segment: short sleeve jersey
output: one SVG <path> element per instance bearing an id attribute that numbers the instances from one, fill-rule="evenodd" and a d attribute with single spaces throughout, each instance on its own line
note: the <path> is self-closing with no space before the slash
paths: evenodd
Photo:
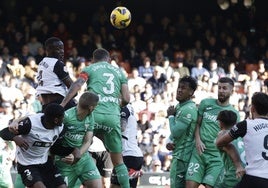
<path id="1" fill-rule="evenodd" d="M 31 115 L 27 118 L 21 122 L 19 124 L 19 130 L 21 129 L 20 126 L 26 128 L 28 133 L 26 134 L 21 134 L 21 137 L 24 138 L 29 145 L 29 148 L 26 150 L 24 150 L 19 147 L 17 147 L 17 159 L 19 163 L 26 166 L 26 165 L 43 164 L 47 162 L 49 150 L 50 148 L 55 142 L 59 137 L 59 136 L 63 129 L 63 126 L 57 126 L 53 129 L 46 129 L 42 123 L 41 122 L 41 116 L 43 116 L 43 113 L 37 113 L 39 114 Z"/>
<path id="2" fill-rule="evenodd" d="M 89 77 L 87 81 L 87 90 L 95 93 L 98 94 L 99 98 L 99 102 L 97 106 L 94 111 L 95 113 L 99 113 L 110 114 L 120 115 L 120 104 L 121 88 L 122 84 L 127 84 L 127 79 L 123 72 L 118 68 L 106 62 L 98 62 L 86 67 L 82 70 L 82 74 L 86 73 Z"/>
<path id="3" fill-rule="evenodd" d="M 244 142 L 245 152 L 247 165 L 246 166 L 246 174 L 258 177 L 266 178 L 267 180 L 268 174 L 268 120 L 263 118 L 257 118 L 255 119 L 248 119 L 241 122 L 240 122 L 234 126 L 232 128 L 229 133 L 230 136 L 235 139 L 239 137 L 242 137 Z"/>
<path id="4" fill-rule="evenodd" d="M 198 115 L 196 104 L 192 101 L 190 100 L 181 104 L 177 104 L 176 106 L 175 123 L 177 126 L 176 122 L 183 122 L 183 123 L 188 125 L 187 129 L 186 129 L 184 134 L 178 139 L 173 138 L 173 141 L 175 145 L 175 149 L 173 151 L 173 157 L 183 160 L 188 162 L 191 156 L 192 151 L 194 146 L 194 133 L 197 119 Z"/>
<path id="5" fill-rule="evenodd" d="M 239 115 L 238 113 L 232 105 L 222 106 L 218 105 L 217 103 L 217 99 L 214 99 L 210 98 L 208 99 L 203 99 L 200 104 L 198 110 L 198 115 L 202 117 L 202 121 L 200 129 L 200 136 L 202 141 L 205 145 L 206 146 L 206 150 L 204 151 L 218 151 L 218 148 L 216 147 L 215 140 L 220 130 L 220 128 L 219 124 L 217 120 L 218 113 L 223 110 L 230 110 L 234 111 L 237 115 L 237 116 L 239 120 Z"/>
<path id="6" fill-rule="evenodd" d="M 94 118 L 92 113 L 89 115 L 83 120 L 78 120 L 77 117 L 77 109 L 78 108 L 74 107 L 66 111 L 65 112 L 64 119 L 63 123 L 65 127 L 65 131 L 63 139 L 63 145 L 66 146 L 74 147 L 78 147 L 78 148 L 82 146 L 84 137 L 87 132 L 89 131 L 93 131 L 94 125 Z"/>
<path id="7" fill-rule="evenodd" d="M 63 96 L 66 96 L 67 91 L 67 87 L 65 85 L 62 80 L 66 79 L 69 75 L 69 74 L 64 67 L 66 66 L 62 63 L 62 62 L 55 58 L 50 58 L 46 57 L 39 63 L 38 68 L 38 76 L 37 74 L 38 85 L 36 89 L 37 91 L 37 95 L 44 94 L 48 94 L 57 93 Z"/>

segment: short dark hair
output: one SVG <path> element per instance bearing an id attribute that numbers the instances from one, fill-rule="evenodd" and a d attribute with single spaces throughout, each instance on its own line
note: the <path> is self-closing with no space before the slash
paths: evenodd
<path id="1" fill-rule="evenodd" d="M 108 61 L 110 57 L 110 53 L 106 50 L 102 48 L 100 48 L 95 50 L 94 50 L 93 54 L 93 58 L 94 62 L 103 61 Z"/>
<path id="2" fill-rule="evenodd" d="M 53 120 L 54 118 L 58 118 L 64 116 L 64 109 L 60 104 L 54 103 L 50 103 L 52 104 L 48 104 L 45 109 L 44 112 L 44 114 L 47 120 Z"/>
<path id="3" fill-rule="evenodd" d="M 182 77 L 179 81 L 180 82 L 184 82 L 189 84 L 190 88 L 194 91 L 196 90 L 197 86 L 197 80 L 194 78 L 190 76 L 186 76 Z"/>
<path id="4" fill-rule="evenodd" d="M 237 121 L 237 115 L 234 111 L 228 110 L 224 110 L 220 111 L 217 117 L 217 120 L 221 121 L 222 122 L 223 122 L 226 127 L 227 128 L 232 127 Z"/>
<path id="5" fill-rule="evenodd" d="M 98 103 L 99 99 L 98 95 L 94 93 L 90 92 L 86 91 L 88 92 L 84 92 L 80 97 L 78 103 L 79 107 L 81 107 L 83 109 L 88 109 L 90 106 L 95 105 Z"/>
<path id="6" fill-rule="evenodd" d="M 268 113 L 268 95 L 264 93 L 260 92 L 255 92 L 252 97 L 252 104 L 256 110 L 256 112 L 260 115 L 267 115 Z"/>
<path id="7" fill-rule="evenodd" d="M 230 85 L 234 87 L 234 80 L 228 77 L 221 77 L 218 81 L 218 83 L 229 83 Z"/>
<path id="8" fill-rule="evenodd" d="M 55 41 L 56 43 L 61 42 L 62 42 L 61 39 L 60 39 L 56 37 L 52 37 L 48 38 L 45 42 L 45 47 L 46 49 L 50 47 L 55 45 Z"/>

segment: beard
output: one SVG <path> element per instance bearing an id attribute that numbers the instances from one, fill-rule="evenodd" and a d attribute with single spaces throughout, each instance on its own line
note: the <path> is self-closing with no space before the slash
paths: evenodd
<path id="1" fill-rule="evenodd" d="M 222 103 L 224 103 L 228 100 L 230 96 L 218 96 L 218 100 Z"/>

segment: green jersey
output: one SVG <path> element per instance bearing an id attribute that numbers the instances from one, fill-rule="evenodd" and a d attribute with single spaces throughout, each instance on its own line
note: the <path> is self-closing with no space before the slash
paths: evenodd
<path id="1" fill-rule="evenodd" d="M 198 115 L 196 104 L 192 101 L 190 100 L 180 104 L 177 104 L 175 117 L 174 117 L 169 118 L 170 127 L 171 131 L 171 137 L 175 145 L 175 149 L 173 151 L 173 157 L 181 160 L 187 162 L 189 161 L 194 145 L 194 133 L 197 119 Z"/>
<path id="2" fill-rule="evenodd" d="M 223 110 L 230 110 L 234 111 L 237 115 L 239 122 L 239 114 L 232 105 L 222 106 L 218 104 L 217 103 L 217 99 L 214 99 L 210 98 L 208 99 L 203 99 L 200 104 L 198 110 L 198 115 L 202 117 L 202 123 L 200 129 L 200 136 L 202 141 L 205 145 L 206 147 L 205 152 L 216 151 L 218 151 L 218 148 L 216 147 L 215 140 L 220 130 L 220 128 L 219 124 L 217 120 L 218 113 Z"/>
<path id="3" fill-rule="evenodd" d="M 82 146 L 84 137 L 86 133 L 86 132 L 90 131 L 93 132 L 94 126 L 94 120 L 93 113 L 92 113 L 84 118 L 86 119 L 80 121 L 80 120 L 77 119 L 77 108 L 75 107 L 74 107 L 66 111 L 65 112 L 63 124 L 64 124 L 66 131 L 63 138 L 63 145 L 65 146 L 76 147 L 78 148 Z"/>
<path id="4" fill-rule="evenodd" d="M 120 104 L 121 88 L 122 84 L 127 84 L 127 79 L 123 72 L 118 68 L 106 62 L 98 62 L 84 68 L 82 71 L 88 75 L 87 86 L 87 90 L 95 93 L 98 94 L 99 98 L 99 102 L 97 106 L 94 111 L 96 113 L 100 113 L 120 115 Z"/>

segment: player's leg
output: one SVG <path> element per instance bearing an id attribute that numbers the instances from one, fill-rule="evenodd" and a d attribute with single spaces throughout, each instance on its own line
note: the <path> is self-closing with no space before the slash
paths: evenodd
<path id="1" fill-rule="evenodd" d="M 216 153 L 211 155 L 209 154 L 203 154 L 204 156 L 204 161 L 206 161 L 205 173 L 203 179 L 202 184 L 203 182 L 206 186 L 206 188 L 210 188 L 214 187 L 219 176 L 222 171 L 223 167 L 223 162 L 221 157 L 219 153 L 218 152 L 214 152 Z"/>
<path id="2" fill-rule="evenodd" d="M 130 186 L 132 188 L 136 188 L 139 176 L 141 175 L 141 172 L 140 172 L 142 165 L 143 161 L 143 157 L 125 156 L 123 157 L 124 161 L 124 162 L 128 169 L 130 176 L 130 173 L 132 173 L 132 177 L 129 178 Z M 115 188 L 120 187 L 115 169 L 113 169 L 113 172 L 111 178 L 111 188 Z"/>
<path id="3" fill-rule="evenodd" d="M 77 163 L 72 166 L 74 166 L 74 170 L 77 172 L 79 179 L 82 183 L 85 188 L 98 188 L 102 187 L 101 177 L 99 172 L 93 159 L 89 154 L 90 153 L 85 153 L 82 157 Z M 70 187 L 72 187 L 71 185 Z"/>
<path id="4" fill-rule="evenodd" d="M 177 159 L 175 158 L 173 158 L 171 163 L 170 176 L 171 183 L 170 187 L 173 188 L 185 188 L 185 177 L 188 165 L 189 164 L 185 162 Z"/>
<path id="5" fill-rule="evenodd" d="M 95 162 L 96 165 L 100 173 L 102 181 L 103 188 L 110 188 L 110 180 L 113 167 L 113 166 L 109 152 L 105 150 L 106 151 L 94 152 L 89 152 Z"/>
<path id="6" fill-rule="evenodd" d="M 72 165 L 66 163 L 61 160 L 62 158 L 59 156 L 55 156 L 54 160 L 55 162 L 55 164 L 59 170 L 64 180 L 68 187 L 77 188 L 79 188 L 81 184 L 82 183 L 76 180 L 78 180 L 78 176 L 77 173 L 74 168 L 76 164 Z"/>
<path id="7" fill-rule="evenodd" d="M 185 179 L 186 179 L 186 188 L 198 188 L 199 186 L 202 182 L 205 170 L 204 164 L 205 165 L 203 160 L 202 159 L 202 155 L 204 154 L 200 155 L 198 154 L 196 149 L 194 149 L 190 160 L 188 166 Z"/>
<path id="8" fill-rule="evenodd" d="M 130 187 L 128 179 L 128 171 L 123 161 L 122 152 L 122 151 L 121 130 L 119 126 L 120 124 L 120 118 L 119 116 L 111 115 L 107 115 L 107 113 L 104 117 L 102 114 L 95 114 L 95 120 L 98 124 L 98 128 L 102 129 L 103 131 L 103 138 L 104 144 L 108 151 L 109 151 L 112 162 L 115 170 L 118 176 L 118 180 L 122 188 L 128 188 Z"/>

